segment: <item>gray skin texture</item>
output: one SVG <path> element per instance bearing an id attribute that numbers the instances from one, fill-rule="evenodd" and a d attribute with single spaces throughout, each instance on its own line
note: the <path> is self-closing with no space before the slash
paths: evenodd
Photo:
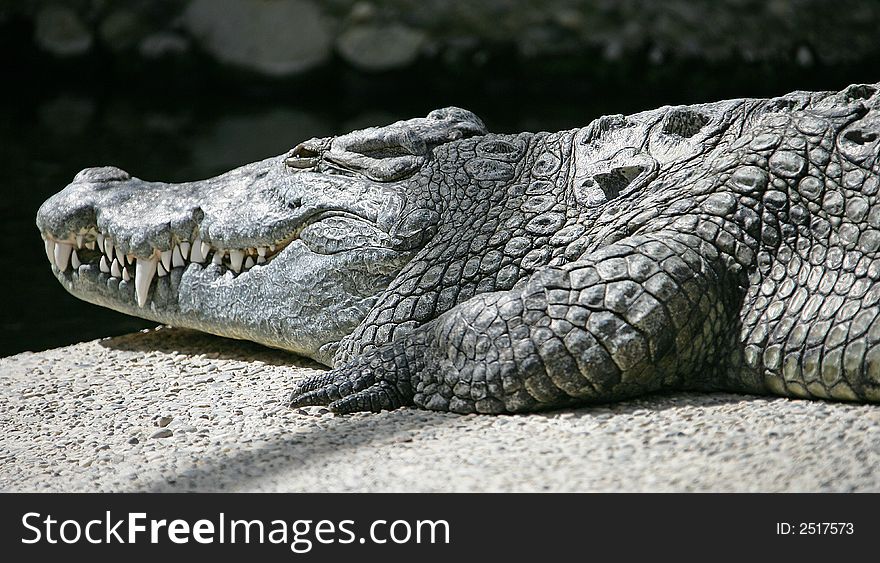
<path id="1" fill-rule="evenodd" d="M 297 383 L 291 405 L 329 405 L 334 412 L 391 409 L 406 405 L 463 413 L 523 412 L 583 403 L 613 401 L 662 390 L 721 390 L 840 400 L 880 402 L 880 206 L 877 202 L 880 166 L 880 85 L 853 85 L 840 92 L 796 92 L 774 99 L 742 99 L 603 117 L 582 128 L 556 133 L 483 135 L 473 114 L 447 107 L 471 127 L 456 140 L 415 120 L 332 139 L 315 139 L 299 145 L 285 158 L 283 177 L 305 176 L 302 186 L 316 186 L 331 176 L 338 185 L 390 190 L 385 234 L 408 242 L 375 290 L 350 332 L 332 343 L 332 370 Z M 70 199 L 86 196 L 70 193 L 64 206 L 49 200 L 37 221 L 44 235 L 61 240 L 71 230 Z M 247 339 L 235 309 L 219 328 L 192 311 L 155 319 Z M 75 285 L 70 271 L 57 274 L 73 293 L 98 303 L 96 283 Z M 327 284 L 315 288 L 324 304 L 349 297 L 352 291 Z M 258 290 L 245 282 L 235 288 L 251 306 L 262 307 Z M 301 283 L 288 302 L 308 299 Z M 250 166 L 282 167 L 280 159 Z M 302 353 L 307 346 L 273 343 Z M 275 309 L 265 315 L 294 315 L 289 311 Z M 223 175 L 212 184 L 223 191 Z M 294 269 L 309 261 L 297 256 Z M 351 275 L 345 264 L 337 277 Z M 164 204 L 180 209 L 177 199 Z"/>

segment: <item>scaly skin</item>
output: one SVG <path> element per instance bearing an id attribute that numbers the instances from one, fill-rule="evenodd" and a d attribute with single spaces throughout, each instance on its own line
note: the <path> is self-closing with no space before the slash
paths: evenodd
<path id="1" fill-rule="evenodd" d="M 520 412 L 598 401 L 613 401 L 663 389 L 728 390 L 811 398 L 880 401 L 880 259 L 880 206 L 877 202 L 880 116 L 876 86 L 860 86 L 835 94 L 796 93 L 776 100 L 743 100 L 602 119 L 583 130 L 564 133 L 474 138 L 439 148 L 413 185 L 427 191 L 443 221 L 435 238 L 407 265 L 337 355 L 337 368 L 298 384 L 291 405 L 327 404 L 336 412 L 389 409 L 405 405 L 464 413 Z M 631 190 L 604 172 L 605 197 L 598 197 L 582 167 L 594 166 L 596 154 L 619 154 L 629 147 L 626 156 L 612 165 L 633 176 L 626 167 L 641 163 L 648 175 Z M 493 146 L 503 158 L 484 158 Z M 696 150 L 679 150 L 688 139 Z"/>
<path id="2" fill-rule="evenodd" d="M 355 328 L 312 354 L 335 368 L 296 384 L 290 405 L 328 405 L 336 412 L 391 409 L 406 405 L 462 413 L 523 412 L 591 402 L 613 401 L 661 390 L 722 390 L 824 399 L 880 401 L 880 203 L 876 202 L 880 177 L 880 85 L 850 87 L 839 93 L 798 92 L 770 100 L 735 100 L 599 118 L 585 128 L 556 133 L 483 135 L 480 121 L 463 110 L 442 110 L 468 126 L 461 135 L 422 119 L 300 144 L 284 159 L 290 170 L 281 177 L 352 179 L 359 186 L 392 186 L 396 198 L 377 223 L 406 259 L 370 299 Z M 235 330 L 207 326 L 220 334 Z"/>

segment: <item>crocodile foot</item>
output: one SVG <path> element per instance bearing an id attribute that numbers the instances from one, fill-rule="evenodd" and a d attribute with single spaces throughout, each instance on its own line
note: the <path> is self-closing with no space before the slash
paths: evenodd
<path id="1" fill-rule="evenodd" d="M 361 411 L 378 412 L 382 410 L 391 410 L 413 404 L 413 391 L 404 371 L 396 372 L 394 358 L 389 356 L 390 349 L 385 349 L 385 355 L 374 351 L 358 358 L 350 363 L 323 373 L 307 378 L 296 385 L 291 395 L 290 408 L 315 405 L 326 405 L 332 411 L 338 414 L 344 414 Z"/>

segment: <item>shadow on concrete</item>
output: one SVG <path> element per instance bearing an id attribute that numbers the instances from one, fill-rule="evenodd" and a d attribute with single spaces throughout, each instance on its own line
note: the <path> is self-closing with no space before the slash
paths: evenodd
<path id="1" fill-rule="evenodd" d="M 420 434 L 431 429 L 464 423 L 462 415 L 424 411 L 412 407 L 378 414 L 365 413 L 332 417 L 311 417 L 315 420 L 306 427 L 293 424 L 288 435 L 282 427 L 269 443 L 257 448 L 234 451 L 231 455 L 222 453 L 219 447 L 216 454 L 199 461 L 199 465 L 187 468 L 173 477 L 144 484 L 140 489 L 150 492 L 248 490 L 254 481 L 278 479 L 278 488 L 290 492 L 316 489 L 314 477 L 317 469 L 326 471 L 323 490 L 334 491 L 352 487 L 334 476 L 335 461 L 327 460 L 344 452 L 356 452 L 362 448 L 421 440 Z M 577 408 L 509 416 L 514 417 L 568 418 L 575 426 L 578 419 L 602 416 L 627 416 L 642 411 L 661 411 L 685 407 L 710 408 L 747 401 L 773 400 L 773 398 L 719 394 L 685 394 L 681 395 L 657 395 L 615 404 L 600 404 Z M 358 479 L 356 490 L 363 490 L 370 485 L 369 475 L 375 471 L 377 483 L 381 483 L 382 459 L 376 456 L 375 465 L 363 464 L 363 478 Z M 296 473 L 300 470 L 307 472 L 310 487 L 297 489 Z M 509 415 L 469 415 L 481 417 L 505 416 Z"/>
<path id="2" fill-rule="evenodd" d="M 245 361 L 260 361 L 266 364 L 277 366 L 288 366 L 292 368 L 307 368 L 326 369 L 327 367 L 310 359 L 284 350 L 274 349 L 252 342 L 221 337 L 193 330 L 166 326 L 161 326 L 154 329 L 146 329 L 140 332 L 102 339 L 99 345 L 115 350 L 145 352 L 177 353 L 193 356 L 202 354 L 205 358 Z"/>
<path id="3" fill-rule="evenodd" d="M 277 476 L 285 481 L 286 491 L 314 490 L 315 482 L 312 477 L 309 489 L 297 489 L 295 475 L 297 469 L 309 467 L 314 476 L 314 467 L 324 465 L 327 475 L 323 490 L 335 491 L 346 486 L 343 482 L 335 478 L 331 462 L 322 461 L 341 452 L 356 450 L 382 444 L 412 442 L 414 431 L 424 431 L 427 427 L 448 425 L 452 415 L 423 412 L 411 408 L 376 414 L 326 417 L 312 416 L 315 422 L 306 427 L 294 426 L 288 434 L 282 428 L 270 443 L 255 449 L 243 449 L 229 455 L 221 452 L 219 446 L 216 454 L 200 461 L 199 465 L 185 469 L 171 479 L 158 480 L 138 487 L 140 491 L 151 492 L 249 490 L 248 483 Z M 381 459 L 375 466 L 363 465 L 364 473 L 374 472 L 381 476 Z M 369 481 L 361 481 L 360 486 L 367 486 Z"/>

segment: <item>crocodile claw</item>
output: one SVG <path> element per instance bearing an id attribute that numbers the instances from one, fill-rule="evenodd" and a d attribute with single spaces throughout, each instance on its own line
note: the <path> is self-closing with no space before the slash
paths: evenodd
<path id="1" fill-rule="evenodd" d="M 292 393 L 289 406 L 295 408 L 304 406 L 325 405 L 333 412 L 341 414 L 363 411 L 378 412 L 382 410 L 391 410 L 413 403 L 407 398 L 400 387 L 385 379 L 377 378 L 374 369 L 367 365 L 354 365 L 346 366 L 307 378 L 297 384 Z"/>

